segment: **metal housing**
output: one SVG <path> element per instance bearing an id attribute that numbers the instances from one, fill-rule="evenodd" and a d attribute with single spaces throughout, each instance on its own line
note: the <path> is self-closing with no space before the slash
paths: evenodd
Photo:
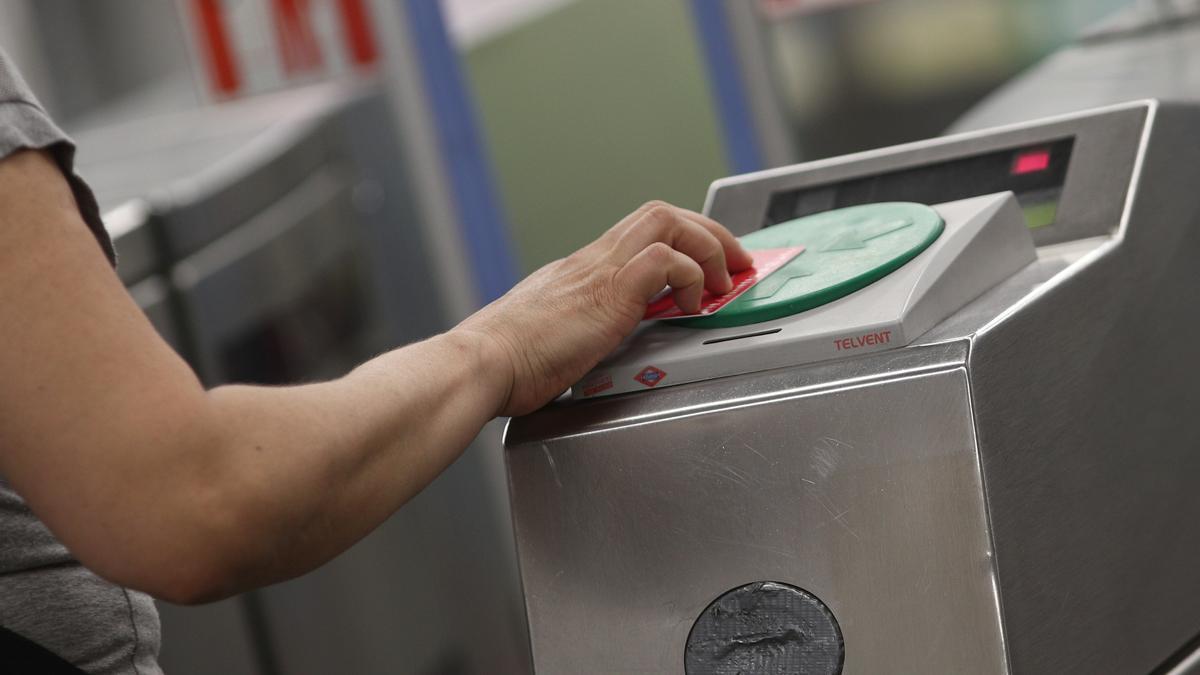
<path id="1" fill-rule="evenodd" d="M 1061 118 L 913 144 L 720 182 L 710 194 L 708 209 L 744 232 L 758 226 L 760 189 L 838 179 L 1073 133 L 1078 145 L 1054 232 L 1037 233 L 1038 260 L 984 294 L 907 347 L 863 356 L 737 375 L 626 396 L 556 404 L 510 424 L 505 439 L 518 547 L 535 664 L 538 672 L 683 672 L 684 642 L 696 617 L 719 594 L 751 581 L 770 580 L 794 585 L 818 596 L 839 619 L 846 643 L 845 673 L 1039 673 L 1166 672 L 1200 631 L 1200 512 L 1200 431 L 1189 418 L 1198 407 L 1192 350 L 1200 341 L 1200 192 L 1194 185 L 1200 158 L 1200 107 L 1142 101 Z"/>

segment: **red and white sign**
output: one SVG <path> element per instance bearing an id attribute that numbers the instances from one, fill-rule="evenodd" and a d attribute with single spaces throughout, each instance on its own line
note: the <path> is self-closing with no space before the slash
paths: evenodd
<path id="1" fill-rule="evenodd" d="M 732 290 L 722 295 L 714 295 L 705 290 L 701 299 L 701 310 L 694 314 L 685 314 L 675 303 L 673 296 L 668 291 L 649 305 L 642 320 L 659 320 L 685 318 L 710 315 L 718 311 L 749 290 L 760 281 L 789 262 L 804 250 L 803 246 L 785 248 L 754 250 L 750 252 L 754 260 L 753 267 L 731 275 L 733 286 Z"/>
<path id="2" fill-rule="evenodd" d="M 206 84 L 205 91 L 215 99 L 225 99 L 287 87 L 373 67 L 379 58 L 379 46 L 373 29 L 369 0 L 178 0 L 184 23 L 188 25 L 194 60 Z"/>
<path id="3" fill-rule="evenodd" d="M 613 381 L 611 375 L 606 373 L 597 374 L 580 383 L 580 387 L 583 396 L 587 397 L 595 395 L 613 388 Z"/>
<path id="4" fill-rule="evenodd" d="M 635 380 L 647 387 L 652 388 L 665 379 L 667 372 L 653 366 L 647 366 L 634 377 Z"/>

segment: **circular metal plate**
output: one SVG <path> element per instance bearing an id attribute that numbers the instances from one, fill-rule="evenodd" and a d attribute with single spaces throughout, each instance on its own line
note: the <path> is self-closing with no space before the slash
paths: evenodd
<path id="1" fill-rule="evenodd" d="M 772 581 L 760 581 L 736 588 L 720 596 L 701 613 L 689 634 L 685 655 L 686 675 L 839 675 L 844 661 L 844 644 L 839 625 L 827 607 L 813 595 L 793 586 Z"/>

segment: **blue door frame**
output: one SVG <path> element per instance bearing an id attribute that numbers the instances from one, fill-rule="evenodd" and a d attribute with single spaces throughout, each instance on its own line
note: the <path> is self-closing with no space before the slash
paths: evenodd
<path id="1" fill-rule="evenodd" d="M 431 109 L 439 148 L 444 161 L 454 203 L 475 281 L 477 296 L 485 304 L 505 293 L 518 280 L 507 221 L 493 178 L 489 159 L 463 72 L 460 59 L 446 26 L 440 0 L 400 0 L 409 25 L 424 89 Z"/>
<path id="2" fill-rule="evenodd" d="M 724 4 L 725 0 L 690 0 L 700 48 L 704 55 L 730 166 L 734 173 L 748 173 L 765 167 L 736 47 L 736 42 Z"/>

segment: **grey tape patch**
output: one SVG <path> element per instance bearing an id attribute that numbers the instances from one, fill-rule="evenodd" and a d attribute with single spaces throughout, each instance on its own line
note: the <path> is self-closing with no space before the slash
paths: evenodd
<path id="1" fill-rule="evenodd" d="M 686 675 L 737 675 L 744 674 L 779 675 L 837 675 L 841 673 L 845 654 L 841 629 L 830 610 L 815 596 L 795 587 L 777 582 L 759 581 L 736 588 L 720 596 L 701 613 L 689 634 L 685 655 Z"/>

